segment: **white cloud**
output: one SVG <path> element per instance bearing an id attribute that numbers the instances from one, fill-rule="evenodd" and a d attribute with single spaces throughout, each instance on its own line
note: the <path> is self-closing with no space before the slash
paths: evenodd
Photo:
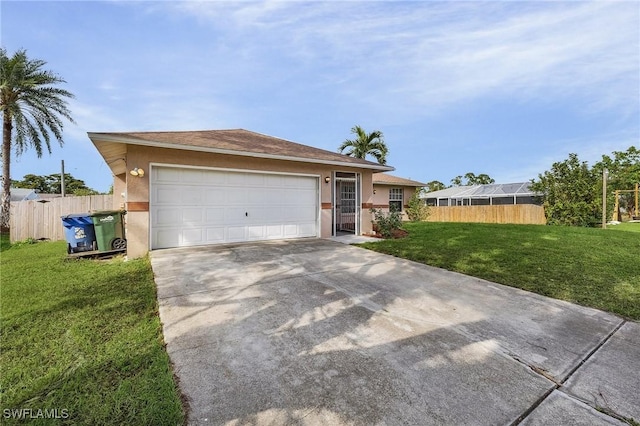
<path id="1" fill-rule="evenodd" d="M 171 11 L 196 17 L 201 22 L 207 22 L 221 32 L 220 38 L 246 59 L 262 67 L 282 67 L 282 60 L 291 60 L 287 66 L 301 69 L 312 67 L 322 77 L 313 84 L 330 86 L 344 97 L 359 98 L 361 103 L 384 109 L 383 104 L 393 104 L 397 114 L 415 115 L 415 111 L 437 111 L 441 108 L 496 95 L 516 100 L 552 102 L 568 97 L 581 98 L 585 112 L 620 109 L 626 114 L 637 112 L 638 83 L 640 68 L 639 11 L 635 2 L 543 2 L 464 2 L 410 2 L 231 2 L 177 2 L 167 6 Z"/>

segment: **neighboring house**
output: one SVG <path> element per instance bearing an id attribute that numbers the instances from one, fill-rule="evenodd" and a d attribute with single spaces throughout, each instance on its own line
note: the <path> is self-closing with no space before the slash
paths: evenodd
<path id="1" fill-rule="evenodd" d="M 40 193 L 38 193 L 38 197 L 39 199 L 45 201 L 43 202 L 47 202 L 53 199 L 57 198 L 61 198 L 63 196 L 60 194 Z"/>
<path id="2" fill-rule="evenodd" d="M 24 188 L 10 188 L 10 201 L 13 202 L 21 201 L 34 200 L 39 198 L 37 193 L 34 189 Z M 0 198 L 2 193 L 2 189 L 0 189 Z"/>
<path id="3" fill-rule="evenodd" d="M 538 194 L 529 189 L 530 182 L 521 182 L 519 183 L 477 185 L 452 187 L 437 191 L 422 194 L 421 197 L 428 206 L 457 206 L 480 205 L 504 205 L 527 204 L 540 204 Z"/>
<path id="4" fill-rule="evenodd" d="M 393 171 L 391 167 L 241 129 L 201 131 L 112 133 L 88 133 L 89 137 L 114 174 L 114 207 L 127 209 L 126 222 L 127 253 L 129 257 L 139 257 L 151 249 L 274 239 L 312 237 L 329 237 L 343 231 L 359 234 L 372 234 L 370 207 L 374 206 L 373 178 L 378 172 Z"/>
<path id="5" fill-rule="evenodd" d="M 373 191 L 374 195 L 373 200 L 374 208 L 382 209 L 388 211 L 392 205 L 398 211 L 402 211 L 404 220 L 406 217 L 405 209 L 408 207 L 408 202 L 415 192 L 425 186 L 426 184 L 419 182 L 394 176 L 386 173 L 377 173 L 373 175 Z"/>

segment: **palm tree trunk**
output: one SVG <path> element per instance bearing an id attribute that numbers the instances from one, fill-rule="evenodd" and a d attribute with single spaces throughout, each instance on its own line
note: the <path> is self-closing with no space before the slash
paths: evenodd
<path id="1" fill-rule="evenodd" d="M 6 231 L 9 229 L 10 215 L 10 189 L 11 185 L 10 172 L 10 158 L 11 150 L 12 128 L 12 123 L 10 114 L 6 111 L 4 111 L 3 118 L 3 130 L 2 153 L 2 196 L 0 214 L 0 231 Z"/>

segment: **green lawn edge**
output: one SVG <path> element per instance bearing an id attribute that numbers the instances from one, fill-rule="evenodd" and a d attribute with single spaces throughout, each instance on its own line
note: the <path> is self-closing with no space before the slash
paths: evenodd
<path id="1" fill-rule="evenodd" d="M 419 222 L 402 224 L 409 234 L 407 238 L 358 244 L 364 248 L 537 293 L 546 296 L 610 312 L 628 319 L 640 320 L 640 239 L 636 232 L 621 232 L 625 227 L 616 230 L 538 225 L 512 225 L 496 224 Z"/>
<path id="2" fill-rule="evenodd" d="M 130 424 L 179 425 L 185 422 L 185 410 L 163 339 L 152 270 L 148 258 L 125 261 L 122 257 L 109 260 L 67 260 L 65 242 L 41 242 L 4 245 L 1 253 L 0 330 L 2 337 L 0 345 L 0 412 L 3 424 L 50 424 L 51 419 L 37 417 L 45 410 L 70 424 Z M 28 420 L 6 415 L 7 410 L 31 409 Z"/>

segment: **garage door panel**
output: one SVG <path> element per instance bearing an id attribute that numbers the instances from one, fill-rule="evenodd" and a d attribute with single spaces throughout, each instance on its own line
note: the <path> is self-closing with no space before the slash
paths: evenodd
<path id="1" fill-rule="evenodd" d="M 246 208 L 228 208 L 224 210 L 224 223 L 231 225 L 245 225 L 247 222 L 247 217 L 244 213 L 248 213 Z"/>
<path id="2" fill-rule="evenodd" d="M 223 227 L 216 227 L 214 228 L 207 228 L 206 231 L 206 237 L 207 243 L 221 243 L 225 241 L 225 228 Z"/>
<path id="3" fill-rule="evenodd" d="M 265 223 L 269 223 L 269 224 L 281 222 L 284 216 L 284 212 L 282 207 L 278 206 L 263 208 L 261 213 L 261 217 Z"/>
<path id="4" fill-rule="evenodd" d="M 204 212 L 202 208 L 196 207 L 198 208 L 186 208 L 182 209 L 182 220 L 184 224 L 191 225 L 196 225 L 194 224 L 200 225 L 204 223 L 203 216 Z"/>
<path id="5" fill-rule="evenodd" d="M 153 168 L 152 178 L 157 182 L 173 183 L 180 182 L 181 169 L 171 168 Z"/>
<path id="6" fill-rule="evenodd" d="M 283 225 L 279 224 L 275 225 L 266 225 L 265 228 L 266 238 L 271 239 L 282 238 L 284 234 L 283 229 Z"/>
<path id="7" fill-rule="evenodd" d="M 251 188 L 247 190 L 247 204 L 253 206 L 262 206 L 267 205 L 275 199 L 278 195 L 277 191 L 270 190 L 263 188 Z"/>
<path id="8" fill-rule="evenodd" d="M 291 220 L 298 222 L 299 221 L 304 221 L 306 220 L 313 215 L 313 208 L 305 207 L 296 207 L 290 209 Z"/>
<path id="9" fill-rule="evenodd" d="M 234 188 L 233 190 L 229 190 L 225 192 L 225 200 L 228 205 L 246 205 L 248 200 L 247 194 L 245 191 L 239 190 Z"/>
<path id="10" fill-rule="evenodd" d="M 243 187 L 247 185 L 247 174 L 245 173 L 227 173 L 227 184 L 230 186 Z"/>
<path id="11" fill-rule="evenodd" d="M 314 222 L 309 222 L 305 223 L 302 223 L 298 225 L 298 231 L 300 236 L 303 237 L 309 237 L 316 236 L 316 223 Z"/>
<path id="12" fill-rule="evenodd" d="M 225 200 L 226 194 L 226 188 L 220 188 L 204 187 L 202 195 L 202 203 L 209 206 L 214 206 L 220 204 L 221 200 Z"/>
<path id="13" fill-rule="evenodd" d="M 188 204 L 195 204 L 197 205 L 202 203 L 203 196 L 201 187 L 191 186 L 184 186 L 179 191 L 180 195 L 180 199 L 183 205 Z"/>
<path id="14" fill-rule="evenodd" d="M 295 204 L 309 206 L 309 205 L 314 206 L 316 201 L 317 196 L 315 191 L 311 191 L 305 190 L 307 191 L 297 191 L 293 194 L 295 195 L 294 202 Z"/>
<path id="15" fill-rule="evenodd" d="M 187 184 L 202 184 L 205 175 L 205 171 L 196 169 L 183 169 L 180 174 L 180 183 Z"/>
<path id="16" fill-rule="evenodd" d="M 152 222 L 153 226 L 173 226 L 178 223 L 180 223 L 181 217 L 181 209 L 177 208 L 162 207 L 157 209 Z"/>
<path id="17" fill-rule="evenodd" d="M 152 167 L 151 199 L 152 248 L 158 248 L 220 243 L 318 236 L 318 179 L 314 177 L 214 170 L 162 167 Z"/>
<path id="18" fill-rule="evenodd" d="M 266 230 L 264 225 L 256 225 L 254 226 L 247 226 L 247 238 L 250 240 L 260 240 L 265 239 L 266 235 Z"/>
<path id="19" fill-rule="evenodd" d="M 251 188 L 252 188 L 256 187 L 261 188 L 265 186 L 265 176 L 264 174 L 252 173 L 248 173 L 245 177 L 244 186 Z"/>
<path id="20" fill-rule="evenodd" d="M 283 175 L 265 175 L 265 179 L 264 181 L 265 187 L 272 187 L 279 188 L 283 187 L 283 183 L 285 176 Z"/>
<path id="21" fill-rule="evenodd" d="M 219 171 L 207 170 L 203 170 L 200 179 L 198 183 L 204 186 L 210 187 L 211 186 L 222 186 L 226 185 L 227 177 L 225 172 Z"/>
<path id="22" fill-rule="evenodd" d="M 225 222 L 225 213 L 224 208 L 219 207 L 217 208 L 207 208 L 205 212 L 205 222 L 209 224 L 223 225 Z"/>
<path id="23" fill-rule="evenodd" d="M 175 204 L 175 200 L 180 198 L 180 192 L 178 188 L 170 186 L 168 187 L 161 187 L 155 189 L 155 193 L 154 202 L 157 204 Z"/>
<path id="24" fill-rule="evenodd" d="M 201 228 L 196 228 L 192 229 L 182 229 L 182 239 L 181 244 L 185 246 L 198 245 L 202 244 L 206 242 L 204 238 L 203 238 L 205 230 Z"/>
<path id="25" fill-rule="evenodd" d="M 284 234 L 283 237 L 293 237 L 298 235 L 298 225 L 296 224 L 286 224 L 283 226 L 283 230 Z"/>
<path id="26" fill-rule="evenodd" d="M 155 244 L 154 248 L 165 248 L 176 247 L 180 246 L 180 230 L 177 228 L 165 228 L 163 229 L 154 230 Z"/>
<path id="27" fill-rule="evenodd" d="M 231 226 L 227 227 L 227 240 L 230 241 L 245 241 L 245 226 Z"/>

